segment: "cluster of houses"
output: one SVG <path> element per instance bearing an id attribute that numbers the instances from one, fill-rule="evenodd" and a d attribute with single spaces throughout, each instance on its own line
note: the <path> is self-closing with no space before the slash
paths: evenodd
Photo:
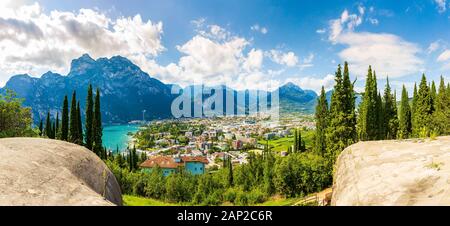
<path id="1" fill-rule="evenodd" d="M 246 119 L 239 121 L 235 118 L 229 119 L 225 118 L 220 120 L 206 119 L 192 119 L 191 124 L 200 123 L 207 125 L 206 129 L 201 134 L 197 134 L 193 131 L 185 131 L 184 135 L 188 140 L 187 144 L 181 146 L 176 140 L 172 138 L 170 132 L 158 133 L 159 138 L 155 143 L 157 146 L 162 143 L 166 144 L 165 147 L 159 147 L 159 149 L 147 153 L 148 159 L 140 165 L 143 170 L 148 172 L 157 166 L 163 170 L 164 175 L 168 175 L 181 167 L 194 174 L 200 174 L 204 173 L 206 168 L 213 167 L 221 167 L 220 162 L 226 158 L 231 160 L 233 164 L 242 164 L 247 163 L 248 152 L 242 150 L 251 150 L 256 151 L 264 149 L 264 145 L 258 143 L 257 137 L 263 138 L 267 140 L 285 137 L 290 135 L 290 128 L 271 123 L 261 123 L 255 119 Z M 173 153 L 169 155 L 163 153 Z"/>

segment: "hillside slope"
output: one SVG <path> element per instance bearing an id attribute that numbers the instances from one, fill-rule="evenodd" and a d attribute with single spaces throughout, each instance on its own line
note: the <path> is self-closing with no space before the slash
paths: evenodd
<path id="1" fill-rule="evenodd" d="M 434 140 L 429 139 L 378 141 L 362 142 L 352 145 L 344 150 L 339 157 L 336 166 L 333 185 L 332 205 L 450 205 L 450 136 L 438 138 Z"/>
<path id="2" fill-rule="evenodd" d="M 112 173 L 102 161 L 95 154 L 83 147 L 62 141 L 37 138 L 5 138 L 0 140 L 0 206 L 9 205 L 96 205 L 122 205 L 120 186 Z"/>

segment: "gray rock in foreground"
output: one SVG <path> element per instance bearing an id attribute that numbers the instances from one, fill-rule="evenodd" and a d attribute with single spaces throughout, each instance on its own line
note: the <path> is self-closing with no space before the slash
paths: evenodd
<path id="1" fill-rule="evenodd" d="M 55 140 L 36 138 L 5 138 L 0 140 L 0 205 L 115 205 L 122 205 L 120 186 L 112 173 L 102 161 L 95 154 L 83 147 L 66 142 Z"/>
<path id="2" fill-rule="evenodd" d="M 333 183 L 332 205 L 439 205 L 450 205 L 450 136 L 445 137 L 439 137 L 435 139 L 393 141 L 374 141 L 357 143 L 345 149 L 339 157 L 336 165 Z"/>

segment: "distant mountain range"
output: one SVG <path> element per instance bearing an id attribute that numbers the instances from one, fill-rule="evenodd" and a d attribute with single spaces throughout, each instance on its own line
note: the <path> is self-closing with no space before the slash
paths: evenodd
<path id="1" fill-rule="evenodd" d="M 87 92 L 87 88 L 90 83 L 95 87 L 99 87 L 101 92 L 101 105 L 103 121 L 107 123 L 121 123 L 133 120 L 142 119 L 142 111 L 147 110 L 146 114 L 152 118 L 163 118 L 170 117 L 170 103 L 174 97 L 170 94 L 170 90 L 168 86 L 158 80 L 151 77 L 130 61 L 124 57 L 116 56 L 109 59 L 105 58 L 100 58 L 96 60 L 92 59 L 89 55 L 86 54 L 81 57 L 72 61 L 69 74 L 66 76 L 50 72 L 45 73 L 39 78 L 34 78 L 27 75 L 18 75 L 11 77 L 2 90 L 6 88 L 13 90 L 21 97 L 25 99 L 24 105 L 32 107 L 34 120 L 37 121 L 45 116 L 47 111 L 51 110 L 52 115 L 56 115 L 56 111 L 61 111 L 64 95 L 68 95 L 70 101 L 72 91 L 75 90 L 82 109 L 84 112 Z"/>
<path id="2" fill-rule="evenodd" d="M 176 84 L 165 84 L 150 76 L 126 58 L 119 56 L 94 60 L 86 54 L 72 61 L 70 71 L 66 76 L 50 72 L 45 73 L 39 78 L 32 77 L 26 74 L 16 75 L 10 78 L 4 87 L 0 89 L 0 93 L 8 89 L 15 91 L 20 97 L 25 99 L 24 105 L 32 107 L 35 122 L 44 117 L 49 109 L 52 115 L 61 110 L 64 94 L 71 98 L 72 90 L 75 90 L 83 112 L 84 108 L 88 85 L 92 84 L 94 88 L 99 87 L 101 92 L 101 104 L 103 120 L 106 123 L 124 123 L 134 120 L 141 120 L 145 109 L 145 119 L 159 119 L 172 117 L 171 110 L 172 101 L 178 96 L 171 93 L 171 88 Z M 317 95 L 313 90 L 304 90 L 292 83 L 288 83 L 278 88 L 281 113 L 298 112 L 310 114 L 314 112 Z M 247 104 L 253 96 L 248 94 L 255 91 L 238 91 L 224 86 L 224 94 L 231 91 L 236 98 L 236 94 L 244 94 Z M 204 99 L 209 95 L 203 95 Z M 238 107 L 234 105 L 235 111 Z"/>

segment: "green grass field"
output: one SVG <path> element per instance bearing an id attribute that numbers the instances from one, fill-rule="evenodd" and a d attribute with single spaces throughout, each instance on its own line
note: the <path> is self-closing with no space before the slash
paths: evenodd
<path id="1" fill-rule="evenodd" d="M 183 204 L 175 204 L 162 201 L 154 199 L 134 196 L 130 195 L 123 195 L 123 202 L 124 206 L 179 206 Z M 303 198 L 287 198 L 275 197 L 271 197 L 270 199 L 263 203 L 257 204 L 257 206 L 290 206 L 296 203 L 302 199 Z M 224 203 L 221 205 L 226 206 L 233 206 L 233 204 L 231 203 Z"/>
<path id="2" fill-rule="evenodd" d="M 285 198 L 275 197 L 271 197 L 270 199 L 265 202 L 256 205 L 261 206 L 291 206 L 298 202 L 302 200 L 304 198 Z"/>
<path id="3" fill-rule="evenodd" d="M 169 203 L 154 199 L 148 198 L 139 197 L 135 196 L 127 195 L 123 195 L 123 204 L 126 206 L 176 206 L 176 204 Z"/>
<path id="4" fill-rule="evenodd" d="M 294 139 L 293 135 L 288 136 L 290 137 L 278 138 L 280 139 L 269 140 L 269 144 L 272 148 L 273 151 L 281 152 L 282 151 L 287 151 L 288 147 L 292 145 L 294 141 Z M 314 134 L 314 130 L 309 130 L 307 131 L 302 131 L 302 137 L 305 141 L 305 143 L 308 150 L 312 147 L 313 138 Z M 259 140 L 258 143 L 262 144 L 266 144 L 267 140 Z"/>

